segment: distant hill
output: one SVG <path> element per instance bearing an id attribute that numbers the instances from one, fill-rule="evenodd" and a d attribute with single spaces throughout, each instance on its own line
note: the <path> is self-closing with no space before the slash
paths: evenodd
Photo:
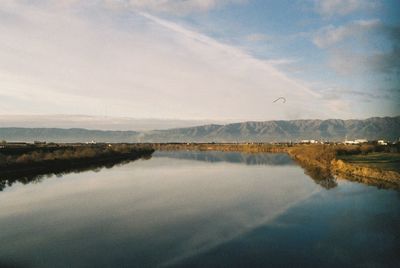
<path id="1" fill-rule="evenodd" d="M 131 131 L 112 131 L 90 130 L 78 128 L 65 129 L 57 128 L 0 128 L 0 140 L 13 141 L 23 141 L 30 142 L 37 141 L 60 142 L 88 142 L 92 141 L 105 142 L 136 142 L 136 138 L 139 134 L 139 132 Z"/>
<path id="2" fill-rule="evenodd" d="M 395 117 L 376 117 L 363 120 L 342 120 L 338 119 L 320 120 L 302 120 L 280 121 L 250 122 L 236 123 L 224 125 L 219 125 L 215 124 L 185 128 L 180 128 L 165 130 L 158 130 L 142 132 L 132 131 L 105 131 L 80 129 L 76 128 L 72 129 L 46 128 L 0 128 L 0 138 L 9 141 L 33 141 L 35 140 L 61 142 L 84 142 L 93 140 L 99 142 L 245 142 L 249 141 L 261 142 L 284 141 L 296 141 L 304 139 L 309 139 L 339 141 L 344 140 L 347 135 L 347 139 L 364 138 L 371 140 L 380 139 L 395 140 L 400 137 L 400 116 Z"/>
<path id="3" fill-rule="evenodd" d="M 177 128 L 190 127 L 208 124 L 218 124 L 229 123 L 225 122 L 212 120 L 190 120 L 168 119 L 161 119 L 153 118 L 149 119 L 141 118 L 119 117 L 84 115 L 8 115 L 0 115 L 0 127 L 44 128 L 82 128 L 94 130 L 126 130 L 144 131 Z"/>

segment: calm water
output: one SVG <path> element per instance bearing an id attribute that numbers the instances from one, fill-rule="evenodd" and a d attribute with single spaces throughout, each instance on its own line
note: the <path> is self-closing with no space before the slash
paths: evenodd
<path id="1" fill-rule="evenodd" d="M 17 182 L 0 191 L 0 267 L 251 267 L 400 267 L 400 193 L 393 190 L 386 190 L 347 181 L 338 181 L 332 186 L 324 188 L 324 183 L 314 181 L 285 154 L 250 154 L 211 152 L 156 152 L 150 160 L 140 160 L 112 168 L 55 176 L 24 184 Z"/>

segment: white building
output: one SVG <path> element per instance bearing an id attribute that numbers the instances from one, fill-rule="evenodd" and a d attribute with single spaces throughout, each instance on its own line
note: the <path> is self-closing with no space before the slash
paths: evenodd
<path id="1" fill-rule="evenodd" d="M 314 140 L 301 140 L 300 143 L 307 144 L 314 144 L 319 142 L 315 140 Z"/>
<path id="2" fill-rule="evenodd" d="M 388 143 L 386 141 L 382 140 L 379 140 L 377 141 L 378 145 L 387 145 Z"/>
<path id="3" fill-rule="evenodd" d="M 366 139 L 357 139 L 355 140 L 356 144 L 366 143 L 369 141 Z"/>
<path id="4" fill-rule="evenodd" d="M 366 139 L 355 139 L 354 141 L 350 140 L 347 140 L 347 138 L 344 142 L 344 144 L 359 144 L 366 143 L 369 141 Z"/>

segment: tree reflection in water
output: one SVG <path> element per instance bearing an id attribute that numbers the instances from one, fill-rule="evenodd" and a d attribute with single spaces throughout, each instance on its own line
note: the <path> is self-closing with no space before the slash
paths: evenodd
<path id="1" fill-rule="evenodd" d="M 346 180 L 354 182 L 362 183 L 367 185 L 374 186 L 381 189 L 394 189 L 399 190 L 398 184 L 388 181 L 386 181 L 374 178 L 351 176 L 353 175 L 340 174 L 340 176 L 336 174 L 332 174 L 331 170 L 328 168 L 323 168 L 316 166 L 306 164 L 299 161 L 299 165 L 304 169 L 306 175 L 307 175 L 313 179 L 313 181 L 328 190 L 334 188 L 338 185 L 336 180 Z"/>
<path id="2" fill-rule="evenodd" d="M 285 153 L 248 153 L 234 152 L 212 151 L 177 151 L 173 152 L 169 151 L 158 151 L 154 153 L 154 156 L 181 159 L 195 160 L 209 162 L 217 162 L 240 163 L 250 165 L 295 165 L 295 162 Z"/>
<path id="3" fill-rule="evenodd" d="M 240 163 L 248 165 L 276 165 L 283 166 L 296 165 L 296 163 L 287 153 L 252 153 L 230 152 L 209 151 L 207 152 L 188 151 L 182 152 L 158 151 L 153 155 L 159 157 L 167 157 L 171 158 L 195 160 L 210 162 L 219 162 Z M 331 175 L 329 170 L 323 169 L 318 167 L 306 165 L 303 163 L 299 163 L 301 167 L 305 170 L 305 174 L 311 177 L 314 182 L 326 189 L 331 189 L 337 186 L 336 179 Z"/>
<path id="4" fill-rule="evenodd" d="M 296 162 L 304 169 L 304 173 L 310 177 L 315 183 L 328 190 L 337 187 L 337 179 L 345 179 L 375 186 L 379 188 L 394 188 L 393 185 L 377 180 L 371 178 L 341 177 L 337 177 L 332 174 L 329 169 L 311 165 L 295 161 L 288 155 L 284 153 L 243 153 L 239 152 L 201 151 L 182 151 L 170 152 L 158 151 L 153 154 L 156 157 L 163 157 L 211 162 L 225 162 L 249 165 L 272 165 L 287 166 L 296 165 Z M 0 170 L 0 192 L 16 182 L 27 184 L 33 182 L 39 182 L 47 178 L 54 176 L 60 177 L 69 173 L 78 173 L 88 171 L 99 171 L 103 168 L 110 168 L 128 163 L 137 159 L 136 157 L 131 159 L 114 159 L 92 164 L 83 163 L 78 166 L 75 165 L 68 167 L 61 165 L 55 166 L 23 170 L 16 172 L 8 173 Z M 150 159 L 152 155 L 142 157 L 144 159 Z"/>
<path id="5" fill-rule="evenodd" d="M 336 179 L 331 173 L 329 169 L 324 169 L 319 167 L 307 165 L 299 163 L 300 165 L 304 170 L 306 175 L 307 175 L 312 178 L 314 182 L 326 189 L 328 190 L 334 188 L 338 185 Z"/>
<path id="6" fill-rule="evenodd" d="M 71 166 L 61 165 L 54 165 L 50 166 L 36 167 L 32 169 L 27 169 L 19 170 L 11 172 L 5 171 L 0 171 L 0 191 L 3 191 L 7 187 L 11 186 L 17 182 L 24 184 L 41 182 L 42 180 L 53 177 L 53 176 L 60 177 L 70 173 L 79 173 L 89 171 L 99 172 L 103 168 L 109 169 L 115 166 L 120 166 L 139 159 L 143 159 L 147 160 L 151 158 L 151 154 L 139 158 L 135 156 L 128 158 L 121 158 L 109 159 L 89 164 L 83 161 L 79 164 L 75 163 Z"/>

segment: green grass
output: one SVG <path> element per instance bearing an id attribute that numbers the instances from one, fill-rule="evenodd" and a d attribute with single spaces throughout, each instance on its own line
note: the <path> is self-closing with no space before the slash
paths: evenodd
<path id="1" fill-rule="evenodd" d="M 362 154 L 341 156 L 338 158 L 346 162 L 362 166 L 379 168 L 383 170 L 391 170 L 395 171 L 400 172 L 400 153 L 370 153 L 362 156 Z"/>

